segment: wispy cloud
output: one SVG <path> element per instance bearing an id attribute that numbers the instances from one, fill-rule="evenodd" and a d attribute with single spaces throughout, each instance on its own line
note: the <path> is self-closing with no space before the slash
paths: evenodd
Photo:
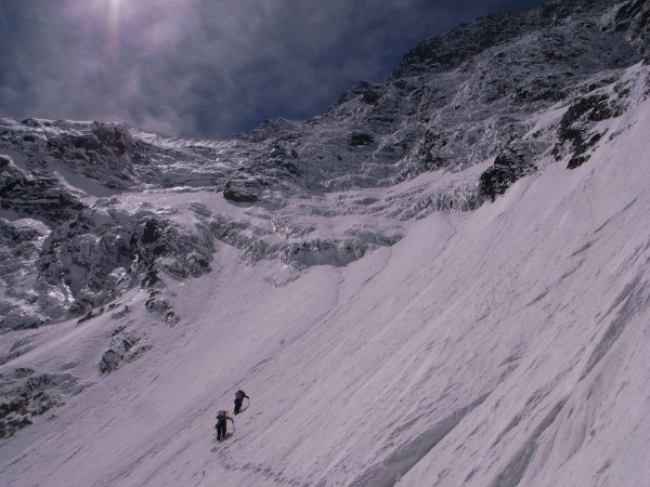
<path id="1" fill-rule="evenodd" d="M 405 52 L 422 39 L 489 11 L 534 5 L 540 1 L 493 0 L 489 1 L 452 0 L 329 0 L 325 2 L 306 2 L 302 0 L 139 0 L 31 0 L 27 2 L 2 2 L 0 13 L 0 116 L 122 120 L 150 130 L 196 137 L 229 137 L 271 117 L 303 118 L 317 114 L 359 79 L 384 80 Z"/>

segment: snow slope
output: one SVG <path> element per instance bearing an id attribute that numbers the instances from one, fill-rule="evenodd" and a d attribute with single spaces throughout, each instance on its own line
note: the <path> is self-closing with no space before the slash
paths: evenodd
<path id="1" fill-rule="evenodd" d="M 302 270 L 267 259 L 246 267 L 238 250 L 219 242 L 209 273 L 199 279 L 171 282 L 158 295 L 169 301 L 182 321 L 166 325 L 142 305 L 152 296 L 137 289 L 120 298 L 114 310 L 127 310 L 24 332 L 33 349 L 0 367 L 2 375 L 21 367 L 75 375 L 79 393 L 65 398 L 65 406 L 53 409 L 0 445 L 0 485 L 5 487 L 42 486 L 409 486 L 650 486 L 649 421 L 650 285 L 650 204 L 647 135 L 650 130 L 650 103 L 646 100 L 618 117 L 601 122 L 611 134 L 595 148 L 588 163 L 572 171 L 548 155 L 535 176 L 519 180 L 504 196 L 470 213 L 433 213 L 421 219 L 400 222 L 403 239 L 344 266 L 312 266 Z M 124 333 L 124 327 L 153 349 L 105 376 L 97 366 L 108 342 Z M 214 441 L 214 415 L 219 408 L 231 408 L 234 392 L 243 387 L 251 397 L 250 405 L 236 420 L 234 435 L 221 443 Z M 392 189 L 399 195 L 432 182 L 440 173 L 428 173 Z M 191 196 L 214 211 L 225 211 L 225 200 L 198 191 Z M 350 216 L 340 216 L 335 225 L 351 225 Z M 171 191 L 165 198 L 189 198 Z M 343 193 L 351 199 L 364 193 Z"/>

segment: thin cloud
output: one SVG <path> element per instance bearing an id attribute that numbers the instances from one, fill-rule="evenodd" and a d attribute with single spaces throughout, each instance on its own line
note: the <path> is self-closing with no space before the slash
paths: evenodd
<path id="1" fill-rule="evenodd" d="M 28 2 L 4 2 L 0 7 L 3 49 L 0 55 L 0 116 L 120 120 L 151 130 L 196 137 L 229 137 L 253 127 L 268 117 L 306 118 L 318 114 L 360 79 L 384 80 L 403 54 L 420 40 L 489 11 L 538 4 L 511 0 L 490 1 L 410 0 L 305 2 L 300 0 L 186 0 L 182 2 L 171 0 L 32 0 Z"/>

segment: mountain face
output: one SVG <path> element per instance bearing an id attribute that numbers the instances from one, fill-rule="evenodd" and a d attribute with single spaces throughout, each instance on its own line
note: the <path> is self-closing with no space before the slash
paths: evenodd
<path id="1" fill-rule="evenodd" d="M 458 177 L 446 187 L 401 197 L 397 206 L 384 199 L 359 201 L 326 210 L 332 214 L 375 214 L 399 221 L 437 211 L 471 210 L 503 193 L 515 180 L 537 171 L 537 160 L 550 151 L 571 169 L 588 162 L 590 150 L 605 134 L 595 128 L 596 123 L 620 115 L 631 102 L 632 83 L 623 77 L 626 68 L 642 61 L 647 49 L 648 7 L 644 2 L 557 2 L 524 13 L 491 15 L 424 41 L 408 53 L 385 83 L 360 82 L 322 116 L 302 122 L 272 120 L 235 140 L 215 143 L 166 139 L 118 124 L 36 120 L 3 120 L 0 126 L 2 221 L 4 299 L 0 325 L 5 330 L 32 328 L 86 313 L 113 300 L 126 289 L 159 279 L 159 273 L 185 278 L 208 272 L 216 240 L 241 248 L 246 262 L 275 258 L 297 265 L 324 264 L 343 265 L 361 257 L 379 245 L 391 245 L 400 239 L 400 232 L 366 228 L 341 234 L 318 235 L 317 229 L 297 223 L 291 213 L 309 211 L 296 203 L 351 189 L 386 188 L 429 171 L 449 171 Z M 177 210 L 124 204 L 122 194 L 165 192 L 214 192 L 239 207 L 246 206 L 274 222 L 273 228 L 252 219 L 244 221 L 205 212 L 198 201 L 191 207 L 197 221 L 195 228 L 181 228 L 170 216 Z M 554 106 L 563 107 L 556 120 L 531 134 L 537 116 Z M 494 164 L 477 176 L 465 177 L 463 172 L 491 160 Z"/>
<path id="2" fill-rule="evenodd" d="M 0 438 L 6 439 L 73 395 L 82 393 L 88 384 L 70 372 L 55 372 L 15 366 L 16 360 L 33 350 L 38 331 L 72 319 L 79 325 L 104 315 L 115 321 L 115 330 L 94 365 L 104 376 L 138 359 L 152 349 L 150 337 L 130 330 L 126 324 L 133 309 L 120 299 L 137 288 L 147 295 L 141 306 L 154 318 L 172 328 L 184 325 L 171 284 L 206 279 L 220 254 L 236 248 L 246 267 L 277 261 L 288 270 L 267 279 L 270 286 L 285 287 L 313 266 L 345 267 L 404 240 L 409 223 L 438 213 L 473 212 L 498 200 L 517 182 L 559 164 L 567 173 L 588 166 L 595 152 L 604 150 L 634 126 L 614 131 L 611 123 L 639 108 L 650 96 L 649 54 L 650 6 L 646 1 L 551 0 L 531 12 L 490 15 L 424 41 L 407 53 L 385 83 L 360 82 L 322 115 L 305 121 L 272 120 L 230 141 L 194 141 L 165 137 L 116 123 L 0 119 L 0 293 L 0 367 Z M 354 485 L 376 485 L 377 469 Z M 494 482 L 494 486 L 515 485 L 516 473 Z M 460 419 L 480 404 L 480 400 L 457 410 Z M 218 276 L 226 283 L 233 276 Z"/>

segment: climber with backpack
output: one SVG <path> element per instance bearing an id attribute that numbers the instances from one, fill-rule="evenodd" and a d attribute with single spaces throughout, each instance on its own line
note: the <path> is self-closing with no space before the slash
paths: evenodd
<path id="1" fill-rule="evenodd" d="M 234 421 L 233 419 L 226 410 L 220 410 L 217 414 L 216 418 L 217 422 L 215 426 L 217 434 L 217 440 L 219 441 L 226 438 L 227 430 L 227 420 L 231 421 L 233 425 L 234 430 Z"/>
<path id="2" fill-rule="evenodd" d="M 242 405 L 244 397 L 245 398 L 249 400 L 251 400 L 250 399 L 243 390 L 238 390 L 235 394 L 235 398 L 234 403 L 235 405 L 234 410 L 234 414 L 237 415 L 241 410 Z"/>

